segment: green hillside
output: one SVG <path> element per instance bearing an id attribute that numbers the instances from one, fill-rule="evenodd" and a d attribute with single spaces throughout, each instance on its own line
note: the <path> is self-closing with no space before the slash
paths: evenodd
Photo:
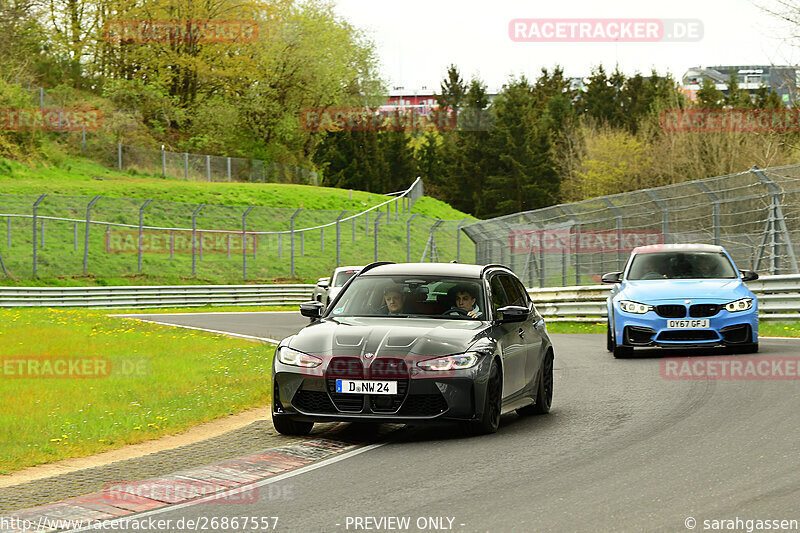
<path id="1" fill-rule="evenodd" d="M 327 274 L 336 264 L 336 227 L 318 228 L 341 218 L 355 217 L 340 224 L 340 264 L 365 264 L 375 259 L 375 211 L 359 214 L 394 197 L 359 191 L 301 185 L 262 183 L 222 183 L 190 182 L 131 172 L 115 172 L 83 158 L 68 158 L 56 165 L 39 164 L 32 167 L 0 158 L 0 214 L 31 215 L 33 204 L 40 195 L 47 194 L 37 210 L 38 217 L 66 218 L 70 221 L 44 219 L 45 233 L 42 241 L 41 218 L 37 226 L 37 277 L 33 277 L 32 217 L 0 217 L 0 251 L 8 275 L 0 275 L 0 283 L 8 285 L 86 285 L 212 283 L 240 283 L 244 281 L 241 235 L 242 217 L 248 206 L 256 206 L 247 217 L 247 230 L 259 232 L 281 232 L 289 229 L 291 216 L 295 215 L 295 270 L 291 273 L 291 236 L 272 234 L 248 238 L 247 283 L 262 283 L 276 281 L 308 282 Z M 420 261 L 427 247 L 426 260 L 431 260 L 430 230 L 439 219 L 445 221 L 436 228 L 434 241 L 438 261 L 453 260 L 460 254 L 462 262 L 474 260 L 474 246 L 462 233 L 459 245 L 456 240 L 458 224 L 473 218 L 438 200 L 422 196 L 408 213 L 403 213 L 403 202 L 394 202 L 380 209 L 377 246 L 379 260 Z M 83 272 L 86 206 L 97 194 L 103 197 L 92 206 L 92 221 L 137 226 L 139 209 L 146 199 L 153 199 L 144 212 L 144 225 L 165 228 L 191 228 L 191 214 L 201 204 L 205 204 L 197 217 L 197 230 L 216 230 L 217 233 L 197 231 L 193 262 L 190 232 L 160 230 L 144 231 L 143 241 L 148 249 L 143 253 L 141 274 L 138 267 L 138 228 L 93 224 L 90 231 L 86 276 Z M 311 231 L 299 232 L 302 228 L 317 228 Z M 201 240 L 205 247 L 203 254 L 199 249 Z"/>

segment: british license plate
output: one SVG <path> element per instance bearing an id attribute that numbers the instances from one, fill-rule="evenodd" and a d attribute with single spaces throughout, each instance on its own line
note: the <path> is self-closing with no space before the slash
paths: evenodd
<path id="1" fill-rule="evenodd" d="M 667 329 L 706 329 L 710 327 L 710 323 L 709 319 L 672 319 L 667 321 Z"/>
<path id="2" fill-rule="evenodd" d="M 397 381 L 363 380 L 350 380 L 336 379 L 336 392 L 347 394 L 377 394 L 392 395 L 397 394 Z"/>

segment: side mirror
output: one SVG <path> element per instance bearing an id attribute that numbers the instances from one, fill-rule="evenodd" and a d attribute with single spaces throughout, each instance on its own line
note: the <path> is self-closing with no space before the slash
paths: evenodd
<path id="1" fill-rule="evenodd" d="M 743 282 L 752 281 L 759 279 L 759 275 L 756 272 L 748 270 L 740 270 L 740 276 Z"/>
<path id="2" fill-rule="evenodd" d="M 531 310 L 527 307 L 510 305 L 498 309 L 497 312 L 502 314 L 502 318 L 498 320 L 503 323 L 516 322 L 523 322 L 530 316 Z"/>
<path id="3" fill-rule="evenodd" d="M 621 280 L 622 272 L 611 272 L 602 275 L 601 280 L 603 283 L 619 283 Z"/>
<path id="4" fill-rule="evenodd" d="M 322 315 L 322 310 L 324 306 L 323 302 L 315 301 L 310 301 L 308 302 L 304 302 L 300 304 L 300 311 L 302 315 L 308 317 L 312 319 L 319 319 Z"/>
<path id="5" fill-rule="evenodd" d="M 325 279 L 327 280 L 320 280 L 317 285 L 321 288 L 323 288 L 324 289 L 329 287 L 329 280 Z"/>

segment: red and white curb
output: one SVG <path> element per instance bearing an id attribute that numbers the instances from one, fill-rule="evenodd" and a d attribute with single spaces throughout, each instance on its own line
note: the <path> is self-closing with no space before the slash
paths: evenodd
<path id="1" fill-rule="evenodd" d="M 259 487 L 287 476 L 317 467 L 320 460 L 350 456 L 374 447 L 326 439 L 314 439 L 267 450 L 205 466 L 180 471 L 164 477 L 146 480 L 113 482 L 101 491 L 48 504 L 0 515 L 0 532 L 7 533 L 29 532 L 45 532 L 77 528 L 97 521 L 118 518 L 145 511 L 149 514 L 157 510 L 201 503 L 248 504 L 259 500 Z"/>

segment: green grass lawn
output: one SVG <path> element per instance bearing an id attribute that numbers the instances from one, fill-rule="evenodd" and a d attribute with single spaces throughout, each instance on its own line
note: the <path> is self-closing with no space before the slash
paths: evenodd
<path id="1" fill-rule="evenodd" d="M 107 317 L 104 311 L 37 309 L 2 309 L 0 313 L 0 375 L 3 393 L 0 399 L 0 472 L 7 473 L 28 466 L 91 454 L 181 431 L 199 423 L 268 403 L 273 346 L 197 331 Z"/>

